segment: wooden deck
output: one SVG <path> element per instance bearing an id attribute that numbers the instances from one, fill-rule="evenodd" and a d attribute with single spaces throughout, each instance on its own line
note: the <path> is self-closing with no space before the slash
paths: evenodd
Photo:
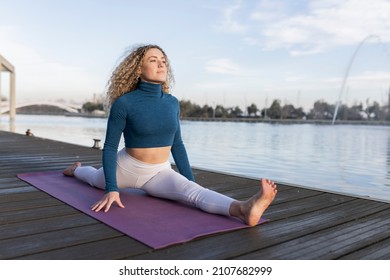
<path id="1" fill-rule="evenodd" d="M 38 190 L 17 178 L 16 173 L 39 171 L 61 170 L 76 160 L 90 165 L 99 166 L 101 162 L 101 151 L 75 145 L 0 131 L 0 259 L 143 259 L 269 259 L 390 259 L 390 204 L 386 203 L 279 184 L 279 191 L 276 199 L 264 215 L 272 220 L 261 226 L 203 237 L 186 243 L 159 250 L 154 250 Z M 259 188 L 256 180 L 199 170 L 194 170 L 197 182 L 210 188 L 233 197 L 243 199 L 248 197 Z"/>

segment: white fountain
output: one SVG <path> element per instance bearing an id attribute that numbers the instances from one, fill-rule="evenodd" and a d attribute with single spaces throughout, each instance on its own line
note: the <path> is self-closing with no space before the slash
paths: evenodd
<path id="1" fill-rule="evenodd" d="M 359 44 L 352 55 L 344 75 L 344 79 L 343 79 L 339 94 L 339 97 L 336 103 L 335 110 L 333 116 L 332 124 L 334 124 L 337 116 L 338 110 L 341 100 L 342 94 L 344 91 L 344 90 L 348 77 L 351 67 L 358 52 L 363 44 L 370 39 L 375 38 L 377 39 L 380 44 L 381 42 L 380 36 L 372 34 L 364 38 Z"/>

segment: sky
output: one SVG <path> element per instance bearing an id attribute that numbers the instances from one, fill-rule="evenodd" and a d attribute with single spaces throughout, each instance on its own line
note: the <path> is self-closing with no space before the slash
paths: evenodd
<path id="1" fill-rule="evenodd" d="M 104 94 L 110 74 L 128 49 L 140 44 L 158 44 L 165 50 L 172 65 L 176 82 L 170 93 L 182 100 L 189 100 L 200 105 L 240 106 L 242 110 L 254 102 L 259 108 L 270 105 L 277 98 L 283 104 L 290 104 L 307 110 L 313 107 L 314 102 L 320 100 L 333 104 L 339 99 L 349 106 L 360 103 L 367 104 L 377 101 L 382 105 L 387 104 L 390 82 L 390 0 L 251 0 L 199 0 L 193 1 L 171 0 L 158 1 L 92 0 L 0 0 L 0 54 L 14 65 L 16 74 L 16 102 L 39 101 L 84 102 L 96 95 Z M 9 74 L 1 71 L 1 96 L 9 97 Z"/>

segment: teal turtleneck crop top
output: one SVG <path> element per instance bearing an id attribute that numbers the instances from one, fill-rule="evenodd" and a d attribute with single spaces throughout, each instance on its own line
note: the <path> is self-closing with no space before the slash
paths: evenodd
<path id="1" fill-rule="evenodd" d="M 170 94 L 163 93 L 161 84 L 155 84 L 144 82 L 140 82 L 135 90 L 125 94 L 120 97 L 113 103 L 108 120 L 106 135 L 103 151 L 103 166 L 106 184 L 106 192 L 118 191 L 116 176 L 116 165 L 118 145 L 122 134 L 123 133 L 126 148 L 146 148 L 171 146 L 171 152 L 179 172 L 188 179 L 194 181 L 194 179 L 187 156 L 186 150 L 181 137 L 179 105 L 178 100 Z"/>

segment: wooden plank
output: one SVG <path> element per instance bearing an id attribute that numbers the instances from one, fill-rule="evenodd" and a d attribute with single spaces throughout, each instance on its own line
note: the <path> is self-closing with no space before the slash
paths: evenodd
<path id="1" fill-rule="evenodd" d="M 103 260 L 122 259 L 128 256 L 129 252 L 133 252 L 134 254 L 141 253 L 146 253 L 151 251 L 150 247 L 131 239 L 126 236 L 121 236 L 119 237 L 111 238 L 72 246 L 68 246 L 64 248 L 54 249 L 48 251 L 22 256 L 14 259 L 43 260 L 65 260 L 69 259 L 74 260 Z"/>
<path id="2" fill-rule="evenodd" d="M 2 248 L 0 252 L 0 259 L 11 259 L 37 253 L 66 247 L 111 238 L 123 235 L 113 229 L 111 229 L 102 224 L 94 224 L 92 225 L 64 229 L 57 231 L 48 232 L 4 240 L 0 240 L 0 248 Z"/>
<path id="3" fill-rule="evenodd" d="M 350 197 L 344 196 L 339 196 L 335 194 L 327 193 L 321 193 L 315 196 L 304 197 L 298 200 L 288 200 L 281 205 L 282 207 L 271 204 L 270 208 L 265 212 L 264 216 L 272 220 L 285 219 L 289 217 L 297 216 L 308 213 L 313 213 L 322 209 L 325 209 L 351 201 L 356 200 Z"/>
<path id="4" fill-rule="evenodd" d="M 2 193 L 4 194 L 0 196 L 0 203 L 8 203 L 24 201 L 30 201 L 30 200 L 46 198 L 50 197 L 49 195 L 43 192 L 37 192 L 39 191 L 31 192 L 33 191 L 29 191 L 27 192 L 7 193 Z"/>
<path id="5" fill-rule="evenodd" d="M 381 241 L 371 244 L 365 247 L 350 253 L 341 257 L 340 259 L 345 260 L 390 260 L 390 237 L 387 238 Z"/>
<path id="6" fill-rule="evenodd" d="M 4 212 L 0 212 L 0 225 L 24 222 L 33 220 L 37 220 L 44 219 L 52 217 L 57 217 L 60 219 L 61 216 L 74 214 L 81 213 L 77 210 L 67 205 L 61 203 L 53 206 L 44 207 L 40 207 L 31 209 L 32 208 L 10 211 Z"/>
<path id="7" fill-rule="evenodd" d="M 80 213 L 59 216 L 46 218 L 41 218 L 38 220 L 23 221 L 23 222 L 0 225 L 0 231 L 1 233 L 0 240 L 15 238 L 36 234 L 76 227 L 81 227 L 85 225 L 95 224 L 99 222 L 92 218 L 87 216 Z"/>
<path id="8" fill-rule="evenodd" d="M 52 206 L 60 205 L 64 203 L 58 200 L 51 197 L 46 197 L 48 198 L 45 198 L 30 200 L 17 201 L 5 203 L 1 203 L 0 206 L 0 212 L 4 212 L 13 211 L 23 210 L 37 208 Z"/>

